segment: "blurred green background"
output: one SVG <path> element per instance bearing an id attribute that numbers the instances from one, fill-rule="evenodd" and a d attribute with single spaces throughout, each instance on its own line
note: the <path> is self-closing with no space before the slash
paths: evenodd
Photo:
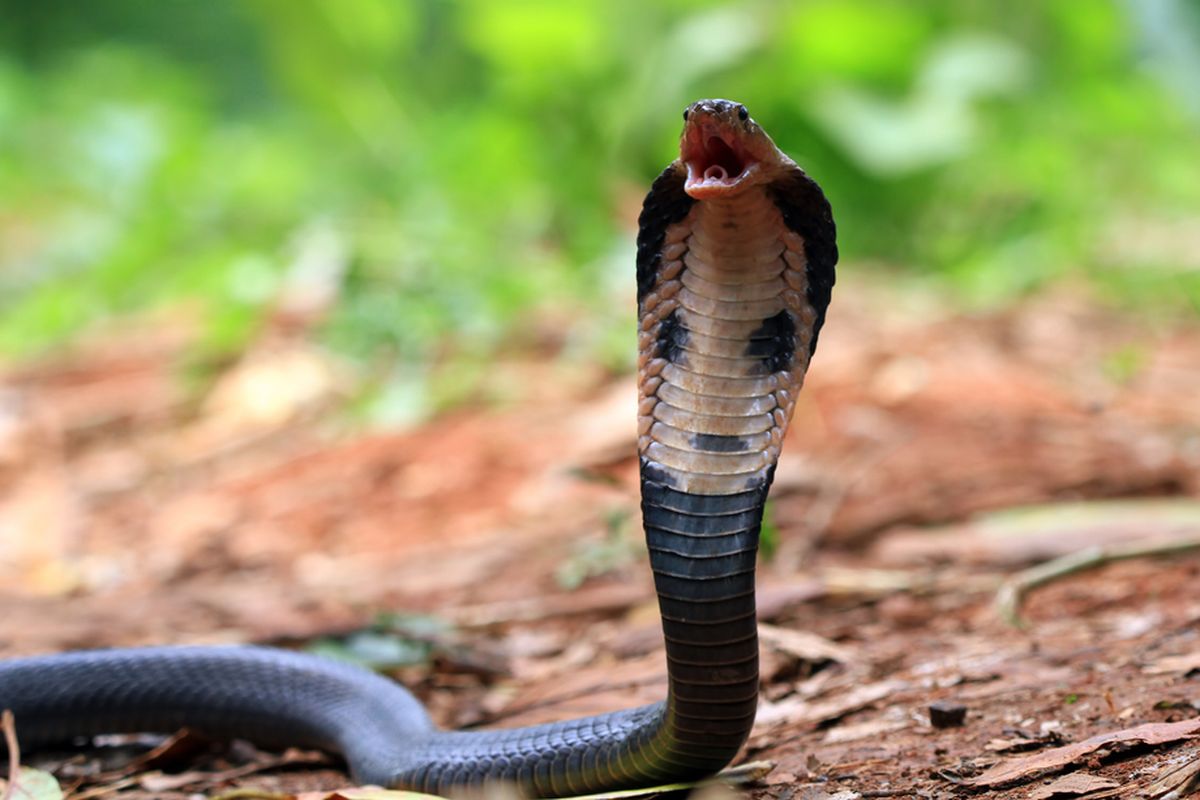
<path id="1" fill-rule="evenodd" d="M 966 308 L 1000 308 L 1051 284 L 1069 283 L 1116 307 L 1187 321 L 1200 313 L 1200 5 L 1184 0 L 1086 0 L 1017 4 L 955 0 L 811 0 L 807 2 L 489 2 L 466 0 L 106 0 L 99 2 L 0 0 L 0 358 L 34 358 L 114 315 L 184 306 L 202 321 L 204 349 L 229 354 L 254 337 L 286 284 L 309 282 L 336 299 L 317 329 L 322 342 L 368 366 L 379 394 L 421 381 L 435 361 L 480 367 L 501 348 L 541 347 L 547 330 L 556 354 L 584 355 L 622 369 L 632 362 L 633 222 L 648 181 L 674 156 L 682 107 L 699 96 L 737 98 L 827 190 L 839 224 L 843 276 L 930 285 Z"/>

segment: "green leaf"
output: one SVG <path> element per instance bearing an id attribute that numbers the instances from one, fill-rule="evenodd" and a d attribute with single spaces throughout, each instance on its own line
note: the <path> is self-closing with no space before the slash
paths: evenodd
<path id="1" fill-rule="evenodd" d="M 54 776 L 46 772 L 27 767 L 21 767 L 13 784 L 9 787 L 6 781 L 0 779 L 0 795 L 25 800 L 62 800 L 65 795 Z"/>
<path id="2" fill-rule="evenodd" d="M 327 800 L 444 800 L 441 796 L 405 790 L 392 790 L 377 788 L 354 788 L 352 789 L 342 789 L 330 794 Z"/>

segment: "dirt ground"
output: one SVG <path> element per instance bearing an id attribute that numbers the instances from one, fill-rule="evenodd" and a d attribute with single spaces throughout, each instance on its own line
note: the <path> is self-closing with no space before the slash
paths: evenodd
<path id="1" fill-rule="evenodd" d="M 924 296 L 842 285 L 797 411 L 768 512 L 776 545 L 759 576 L 764 671 L 758 724 L 741 761 L 772 761 L 772 770 L 735 791 L 760 799 L 1200 797 L 1200 554 L 1129 559 L 1065 576 L 1029 594 L 1022 629 L 1002 621 L 994 603 L 1000 583 L 1026 567 L 1087 548 L 1197 539 L 1200 526 L 1200 331 L 1156 320 L 1123 318 L 1059 292 L 1001 314 L 951 315 Z M 405 432 L 363 433 L 335 412 L 348 369 L 294 330 L 274 329 L 234 364 L 189 364 L 189 326 L 161 318 L 96 336 L 61 357 L 9 369 L 0 385 L 0 656 L 114 645 L 247 641 L 330 648 L 374 662 L 415 662 L 393 670 L 447 727 L 514 726 L 659 700 L 666 684 L 657 615 L 638 524 L 633 382 L 555 353 L 498 360 L 493 379 L 521 389 L 502 404 L 454 411 Z M 273 757 L 243 745 L 210 749 L 184 736 L 148 758 L 121 747 L 28 759 L 53 768 L 74 796 L 196 797 L 243 785 L 281 793 L 334 789 L 349 782 L 336 766 L 296 752 Z"/>

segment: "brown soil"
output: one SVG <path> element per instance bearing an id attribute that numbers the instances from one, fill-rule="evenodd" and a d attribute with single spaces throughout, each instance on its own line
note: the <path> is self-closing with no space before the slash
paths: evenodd
<path id="1" fill-rule="evenodd" d="M 1159 797 L 1171 788 L 1169 771 L 1200 758 L 1195 734 L 1162 726 L 1060 755 L 1053 748 L 1150 723 L 1182 723 L 1200 717 L 1200 556 L 1126 561 L 1064 577 L 1029 596 L 1025 630 L 1003 623 L 992 605 L 1000 581 L 1022 567 L 1099 542 L 1112 544 L 1200 534 L 1200 331 L 1116 318 L 1065 296 L 1047 297 L 1004 315 L 946 315 L 914 302 L 905 309 L 863 287 L 840 295 L 796 415 L 769 511 L 780 545 L 761 575 L 764 677 L 760 720 L 743 759 L 774 761 L 774 770 L 742 791 L 759 798 Z M 266 339 L 198 394 L 182 366 L 189 333 L 158 323 L 153 329 L 96 338 L 74 353 L 8 372 L 0 398 L 0 656 L 99 646 L 173 642 L 256 641 L 296 645 L 361 629 L 386 610 L 433 615 L 454 627 L 432 635 L 433 660 L 400 672 L 444 726 L 515 725 L 610 709 L 660 698 L 665 684 L 652 589 L 638 541 L 632 381 L 540 358 L 499 363 L 496 372 L 526 390 L 504 408 L 466 408 L 401 433 L 354 433 L 335 411 L 343 368 L 304 339 L 280 333 Z M 170 764 L 194 782 L 163 779 L 159 760 L 76 779 L 97 756 L 55 757 L 65 786 L 106 786 L 132 797 L 186 797 L 235 784 L 289 792 L 344 786 L 343 773 L 290 754 L 282 762 L 237 746 Z M 935 728 L 929 720 L 934 703 L 966 707 L 962 725 Z M 979 515 L 1034 504 L 1053 504 L 1060 514 Z M 1120 506 L 1079 504 L 1118 497 Z"/>

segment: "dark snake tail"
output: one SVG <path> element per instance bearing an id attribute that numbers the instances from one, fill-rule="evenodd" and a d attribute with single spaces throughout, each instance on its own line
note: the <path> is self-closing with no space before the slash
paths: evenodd
<path id="1" fill-rule="evenodd" d="M 630 710 L 533 727 L 480 732 L 438 732 L 416 700 L 402 687 L 368 671 L 314 656 L 254 647 L 176 647 L 73 653 L 0 662 L 0 707 L 13 710 L 21 744 L 26 750 L 104 732 L 169 731 L 186 726 L 215 736 L 246 738 L 268 746 L 308 746 L 341 754 L 358 781 L 439 793 L 503 781 L 541 797 L 591 793 L 700 777 L 719 771 L 735 757 L 753 727 L 759 682 L 754 571 L 763 510 L 782 442 L 829 304 L 837 252 L 830 206 L 815 183 L 779 151 L 739 104 L 702 101 L 689 107 L 680 156 L 654 183 L 639 220 L 637 271 L 639 326 L 639 439 L 643 521 L 665 637 L 669 689 L 665 702 Z"/>

